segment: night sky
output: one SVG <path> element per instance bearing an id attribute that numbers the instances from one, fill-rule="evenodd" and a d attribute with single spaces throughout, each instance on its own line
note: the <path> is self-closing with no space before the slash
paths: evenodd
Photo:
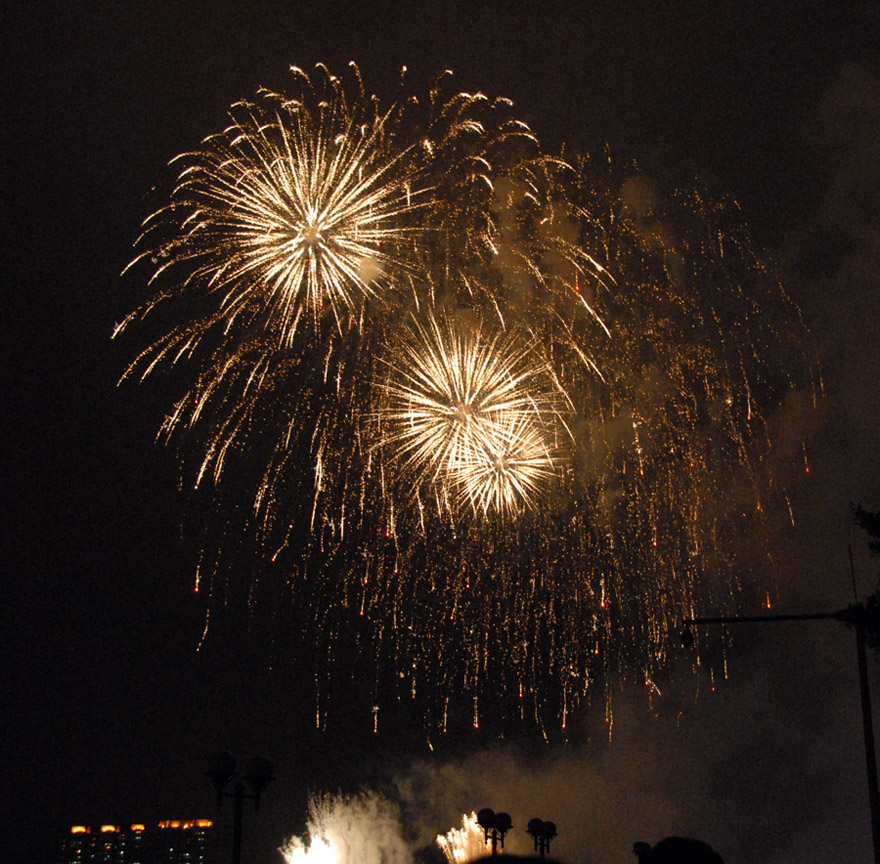
<path id="1" fill-rule="evenodd" d="M 282 861 L 274 849 L 304 826 L 307 791 L 355 790 L 362 784 L 394 793 L 406 808 L 408 828 L 424 842 L 456 824 L 463 809 L 509 809 L 522 850 L 524 823 L 534 815 L 557 822 L 556 855 L 573 862 L 626 862 L 633 842 L 684 833 L 710 842 L 728 862 L 863 861 L 871 854 L 853 635 L 836 623 L 793 624 L 737 630 L 729 651 L 729 680 L 695 682 L 686 652 L 651 706 L 636 683 L 616 695 L 610 743 L 602 698 L 583 712 L 567 746 L 543 743 L 537 735 L 502 742 L 462 729 L 430 749 L 424 732 L 401 717 L 376 737 L 368 723 L 336 717 L 325 734 L 314 730 L 314 707 L 290 670 L 269 667 L 244 627 L 197 654 L 204 614 L 193 585 L 193 555 L 180 541 L 175 455 L 153 442 L 168 403 L 162 384 L 116 387 L 133 346 L 110 341 L 113 326 L 147 295 L 139 280 L 121 277 L 155 186 L 168 188 L 167 161 L 226 124 L 225 107 L 262 86 L 283 90 L 291 63 L 308 69 L 318 60 L 341 72 L 355 59 L 371 91 L 391 93 L 404 64 L 418 83 L 450 67 L 460 89 L 507 96 L 547 147 L 637 157 L 644 171 L 668 187 L 698 174 L 717 190 L 735 194 L 814 335 L 826 392 L 815 409 L 793 397 L 772 421 L 781 454 L 807 451 L 811 470 L 792 483 L 794 521 L 771 525 L 775 612 L 840 610 L 854 599 L 846 545 L 851 542 L 860 597 L 876 589 L 878 565 L 849 514 L 850 501 L 880 510 L 880 387 L 876 378 L 880 294 L 880 6 L 867 0 L 781 2 L 481 3 L 93 2 L 13 4 L 4 26 L 4 481 L 4 811 L 13 830 L 4 832 L 2 860 L 49 864 L 63 830 L 72 823 L 214 816 L 214 801 L 202 772 L 213 749 L 269 755 L 278 773 L 258 815 L 246 814 L 246 849 L 255 864 Z M 872 660 L 876 715 L 880 710 L 877 664 Z"/>

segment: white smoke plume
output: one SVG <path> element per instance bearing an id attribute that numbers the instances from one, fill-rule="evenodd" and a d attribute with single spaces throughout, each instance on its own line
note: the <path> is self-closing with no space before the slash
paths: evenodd
<path id="1" fill-rule="evenodd" d="M 412 864 L 412 855 L 408 845 L 402 837 L 399 811 L 392 802 L 372 792 L 364 791 L 354 796 L 332 795 L 312 796 L 309 803 L 309 817 L 307 825 L 307 838 L 291 837 L 280 850 L 288 864 Z"/>

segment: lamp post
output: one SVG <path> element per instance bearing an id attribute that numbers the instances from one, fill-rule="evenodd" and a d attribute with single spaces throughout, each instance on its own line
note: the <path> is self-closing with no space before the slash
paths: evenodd
<path id="1" fill-rule="evenodd" d="M 529 820 L 526 831 L 534 838 L 535 850 L 539 852 L 541 859 L 548 853 L 550 848 L 550 841 L 557 835 L 556 826 L 552 821 L 544 821 L 538 818 L 533 818 Z"/>
<path id="2" fill-rule="evenodd" d="M 835 620 L 855 629 L 861 700 L 861 706 L 871 824 L 875 864 L 880 864 L 880 793 L 878 789 L 878 778 L 868 675 L 866 645 L 869 634 L 876 639 L 880 634 L 880 595 L 874 593 L 865 603 L 859 602 L 837 612 L 749 616 L 717 617 L 705 617 L 685 619 L 681 623 L 686 626 L 681 632 L 681 644 L 688 647 L 694 643 L 693 635 L 686 625 L 700 625 L 756 623 L 815 620 Z"/>
<path id="3" fill-rule="evenodd" d="M 502 849 L 504 845 L 504 835 L 512 826 L 511 817 L 505 812 L 495 813 L 491 808 L 482 808 L 477 815 L 477 823 L 483 829 L 486 842 L 491 844 L 492 853 L 494 857 L 497 853 L 497 846 L 499 842 Z"/>
<path id="4" fill-rule="evenodd" d="M 211 779 L 216 791 L 217 807 L 221 806 L 223 797 L 232 797 L 234 802 L 233 845 L 233 864 L 240 864 L 241 858 L 242 820 L 243 802 L 246 798 L 254 801 L 254 810 L 258 810 L 261 795 L 266 785 L 274 779 L 272 763 L 264 757 L 251 757 L 244 762 L 244 772 L 237 772 L 238 760 L 228 752 L 218 752 L 212 756 L 209 768 L 204 774 Z M 231 792 L 226 791 L 227 784 L 235 778 L 235 783 Z M 245 792 L 245 782 L 251 791 Z"/>

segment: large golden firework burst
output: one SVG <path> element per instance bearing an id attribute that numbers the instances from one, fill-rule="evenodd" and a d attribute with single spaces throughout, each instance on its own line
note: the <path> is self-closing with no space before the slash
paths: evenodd
<path id="1" fill-rule="evenodd" d="M 407 90 L 386 107 L 366 91 L 355 68 L 353 87 L 320 66 L 312 76 L 295 69 L 291 95 L 264 92 L 231 108 L 231 125 L 187 155 L 169 201 L 147 220 L 135 265 L 149 269 L 156 294 L 117 329 L 160 308 L 168 314 L 127 374 L 173 368 L 183 388 L 161 429 L 181 446 L 183 487 L 197 487 L 206 507 L 197 585 L 205 590 L 211 627 L 238 598 L 252 611 L 272 606 L 275 649 L 307 664 L 321 726 L 338 699 L 350 705 L 352 664 L 367 664 L 362 705 L 369 723 L 376 705 L 403 699 L 417 702 L 428 725 L 442 728 L 465 712 L 475 725 L 490 705 L 496 714 L 562 724 L 599 678 L 609 683 L 634 671 L 649 684 L 666 661 L 668 629 L 703 602 L 731 609 L 744 587 L 749 542 L 785 493 L 785 480 L 773 471 L 769 419 L 790 390 L 811 385 L 798 312 L 756 254 L 736 204 L 693 190 L 651 191 L 635 169 L 548 157 L 505 100 L 448 91 L 446 74 L 423 98 Z"/>
<path id="2" fill-rule="evenodd" d="M 162 262 L 152 278 L 159 279 L 169 269 L 184 278 L 187 288 L 211 301 L 201 326 L 261 327 L 270 339 L 289 347 L 305 318 L 316 327 L 329 315 L 341 331 L 360 319 L 364 303 L 379 296 L 383 287 L 406 272 L 400 248 L 415 230 L 406 217 L 426 198 L 412 187 L 419 179 L 400 164 L 408 152 L 397 148 L 392 129 L 396 107 L 381 115 L 371 99 L 350 103 L 338 79 L 325 75 L 318 93 L 299 69 L 293 70 L 308 85 L 298 99 L 261 90 L 258 101 L 237 103 L 230 108 L 231 124 L 221 134 L 208 137 L 197 151 L 176 158 L 183 166 L 169 204 L 148 219 L 140 242 L 147 247 L 140 257 Z"/>

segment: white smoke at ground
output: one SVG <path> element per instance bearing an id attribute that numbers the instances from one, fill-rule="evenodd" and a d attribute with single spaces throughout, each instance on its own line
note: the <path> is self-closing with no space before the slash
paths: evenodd
<path id="1" fill-rule="evenodd" d="M 410 847 L 403 838 L 399 811 L 393 803 L 381 795 L 366 790 L 356 795 L 313 795 L 309 803 L 309 814 L 306 837 L 292 836 L 280 850 L 287 864 L 412 864 L 413 859 Z"/>
<path id="2" fill-rule="evenodd" d="M 689 836 L 708 842 L 727 862 L 745 864 L 815 864 L 830 860 L 864 860 L 871 846 L 859 725 L 858 685 L 850 634 L 834 622 L 808 622 L 787 628 L 759 628 L 738 636 L 730 660 L 730 674 L 695 694 L 692 681 L 668 685 L 650 701 L 633 693 L 616 694 L 612 737 L 599 711 L 582 723 L 577 743 L 558 747 L 500 741 L 464 756 L 442 756 L 412 763 L 402 771 L 388 797 L 367 790 L 353 796 L 327 795 L 312 797 L 306 836 L 290 838 L 282 851 L 287 864 L 464 864 L 486 850 L 472 813 L 484 807 L 510 813 L 514 824 L 505 838 L 503 854 L 536 855 L 526 827 L 532 817 L 554 821 L 559 831 L 550 848 L 553 859 L 572 864 L 631 864 L 634 841 L 654 843 L 667 836 Z"/>
<path id="3" fill-rule="evenodd" d="M 518 746 L 503 742 L 463 758 L 417 764 L 398 783 L 405 812 L 419 815 L 423 841 L 457 813 L 482 806 L 511 813 L 513 826 L 505 838 L 504 853 L 535 855 L 533 842 L 524 829 L 532 817 L 555 822 L 558 832 L 549 849 L 553 859 L 574 864 L 631 864 L 634 841 L 654 843 L 667 836 L 688 836 L 708 842 L 727 862 L 782 864 L 857 859 L 871 847 L 858 724 L 858 690 L 855 665 L 845 630 L 825 653 L 841 673 L 829 679 L 826 669 L 803 669 L 801 676 L 791 676 L 792 655 L 809 656 L 817 634 L 807 626 L 795 632 L 759 633 L 734 663 L 729 680 L 721 680 L 694 699 L 690 687 L 667 689 L 648 711 L 644 699 L 622 695 L 616 698 L 614 732 L 609 741 L 606 724 L 595 721 L 595 734 L 565 748 Z M 820 687 L 828 702 L 814 699 Z"/>

